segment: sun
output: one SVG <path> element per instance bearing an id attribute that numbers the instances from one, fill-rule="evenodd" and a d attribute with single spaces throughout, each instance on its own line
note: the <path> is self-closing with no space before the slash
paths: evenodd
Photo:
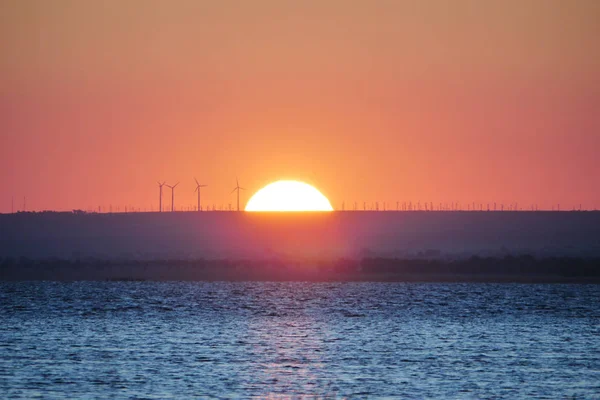
<path id="1" fill-rule="evenodd" d="M 245 207 L 245 211 L 332 211 L 333 209 L 328 199 L 318 190 L 312 186 L 303 182 L 290 180 L 281 180 L 270 184 L 257 191 L 250 199 Z"/>

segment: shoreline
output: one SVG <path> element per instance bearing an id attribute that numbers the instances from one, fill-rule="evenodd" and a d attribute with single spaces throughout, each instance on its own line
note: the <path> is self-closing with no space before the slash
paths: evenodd
<path id="1" fill-rule="evenodd" d="M 217 281 L 236 282 L 268 281 L 275 282 L 399 282 L 488 283 L 565 283 L 600 284 L 600 258 L 547 258 L 537 259 L 530 256 L 510 257 L 500 258 L 485 258 L 473 257 L 461 260 L 443 260 L 376 258 L 366 258 L 358 260 L 340 259 L 336 260 L 307 262 L 276 260 L 165 260 L 144 261 L 136 260 L 111 261 L 101 260 L 56 260 L 0 259 L 0 281 L 196 281 L 213 282 Z"/>

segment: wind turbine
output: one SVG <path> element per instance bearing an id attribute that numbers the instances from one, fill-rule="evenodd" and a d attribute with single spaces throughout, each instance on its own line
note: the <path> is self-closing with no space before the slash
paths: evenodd
<path id="1" fill-rule="evenodd" d="M 197 211 L 201 211 L 201 202 L 200 189 L 201 187 L 205 187 L 208 185 L 201 185 L 196 178 L 194 178 L 197 185 L 195 192 L 197 192 Z"/>
<path id="2" fill-rule="evenodd" d="M 239 182 L 237 176 L 236 179 L 236 186 L 232 191 L 230 194 L 236 191 L 237 191 L 237 210 L 239 213 L 240 209 L 239 201 L 240 195 L 240 190 L 246 190 L 246 189 L 239 186 Z"/>
<path id="3" fill-rule="evenodd" d="M 166 182 L 163 181 L 161 184 L 160 180 L 158 183 L 159 187 L 159 212 L 163 212 L 162 203 L 163 185 L 164 186 Z"/>
<path id="4" fill-rule="evenodd" d="M 170 188 L 172 192 L 172 199 L 171 208 L 171 212 L 174 212 L 174 189 L 178 186 L 179 182 L 174 185 L 175 186 L 165 185 Z"/>

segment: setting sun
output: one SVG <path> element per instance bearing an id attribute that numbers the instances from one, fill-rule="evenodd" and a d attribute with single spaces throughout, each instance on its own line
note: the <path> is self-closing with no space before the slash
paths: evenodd
<path id="1" fill-rule="evenodd" d="M 266 186 L 255 193 L 248 202 L 245 209 L 247 211 L 332 211 L 333 209 L 328 199 L 318 190 L 312 186 L 303 182 L 297 181 L 277 181 Z"/>

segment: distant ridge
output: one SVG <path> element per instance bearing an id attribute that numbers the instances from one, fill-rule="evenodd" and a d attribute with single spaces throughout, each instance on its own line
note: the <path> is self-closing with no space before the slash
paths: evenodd
<path id="1" fill-rule="evenodd" d="M 0 258 L 11 258 L 80 260 L 95 259 L 115 261 L 126 260 L 264 259 L 268 258 L 336 260 L 340 258 L 361 259 L 367 257 L 440 259 L 444 260 L 469 258 L 475 255 L 485 257 L 501 257 L 526 254 L 536 257 L 573 257 L 588 258 L 600 256 L 600 212 L 388 212 L 348 212 L 324 213 L 269 213 L 203 212 L 93 214 L 79 213 L 24 213 L 0 215 Z"/>

